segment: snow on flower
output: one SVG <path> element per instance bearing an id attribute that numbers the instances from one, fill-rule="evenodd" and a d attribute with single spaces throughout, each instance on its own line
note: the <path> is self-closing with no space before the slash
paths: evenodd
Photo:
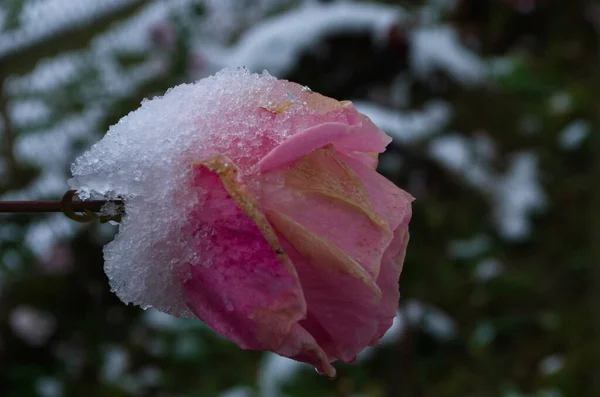
<path id="1" fill-rule="evenodd" d="M 125 302 L 154 308 L 176 316 L 198 317 L 217 332 L 245 349 L 266 350 L 315 366 L 323 375 L 334 376 L 333 360 L 352 361 L 365 347 L 376 344 L 393 323 L 399 298 L 398 283 L 407 243 L 412 197 L 375 172 L 377 157 L 391 140 L 349 101 L 338 102 L 294 83 L 240 69 L 223 71 L 197 83 L 174 87 L 162 97 L 147 101 L 110 129 L 104 138 L 74 162 L 70 184 L 84 198 L 100 196 L 123 198 L 127 213 L 113 242 L 104 247 L 105 269 L 114 292 Z"/>

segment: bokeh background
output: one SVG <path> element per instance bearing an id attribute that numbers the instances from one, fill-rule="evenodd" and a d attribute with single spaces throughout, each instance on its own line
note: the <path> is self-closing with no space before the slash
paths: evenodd
<path id="1" fill-rule="evenodd" d="M 117 230 L 110 224 L 80 225 L 61 215 L 0 215 L 0 397 L 122 396 L 277 397 L 281 396 L 532 397 L 600 396 L 600 16 L 600 2 L 593 0 L 457 0 L 389 1 L 243 0 L 0 0 L 0 195 L 0 199 L 59 199 L 66 190 L 70 163 L 119 119 L 147 99 L 179 83 L 197 80 L 222 68 L 243 66 L 304 84 L 336 99 L 350 99 L 395 139 L 380 163 L 380 172 L 416 196 L 409 249 L 400 285 L 402 298 L 394 324 L 380 347 L 367 349 L 353 365 L 337 365 L 339 378 L 333 382 L 318 376 L 312 368 L 266 353 L 243 351 L 213 333 L 199 321 L 179 320 L 154 311 L 124 305 L 111 293 L 103 270 L 102 247 Z"/>

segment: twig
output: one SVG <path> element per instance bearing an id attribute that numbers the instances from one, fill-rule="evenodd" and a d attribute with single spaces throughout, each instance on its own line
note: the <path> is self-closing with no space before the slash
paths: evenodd
<path id="1" fill-rule="evenodd" d="M 111 221 L 120 221 L 121 217 L 124 213 L 124 203 L 120 200 L 73 200 L 76 193 L 76 190 L 69 190 L 64 195 L 62 200 L 54 200 L 42 201 L 38 200 L 26 201 L 0 201 L 0 213 L 32 213 L 61 212 L 71 219 L 83 223 L 98 220 L 102 222 Z M 109 214 L 98 214 L 107 204 L 113 204 L 113 207 Z"/>
<path id="2" fill-rule="evenodd" d="M 63 212 L 62 200 L 34 200 L 32 201 L 0 201 L 0 213 L 34 213 L 57 212 Z M 80 212 L 88 211 L 95 212 L 99 212 L 103 206 L 109 203 L 113 203 L 120 206 L 124 203 L 120 201 L 94 200 L 90 200 L 88 201 L 73 201 L 71 207 L 73 211 Z"/>

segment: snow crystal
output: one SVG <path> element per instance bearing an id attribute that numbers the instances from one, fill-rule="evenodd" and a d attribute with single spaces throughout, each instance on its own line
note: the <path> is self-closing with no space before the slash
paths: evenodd
<path id="1" fill-rule="evenodd" d="M 318 109 L 310 109 L 305 101 L 296 100 L 271 76 L 265 73 L 259 75 L 240 69 L 222 71 L 216 75 L 193 84 L 184 84 L 169 90 L 164 96 L 144 101 L 139 109 L 129 114 L 109 129 L 104 138 L 76 160 L 72 167 L 73 177 L 68 183 L 84 199 L 97 197 L 122 198 L 125 202 L 126 213 L 122 221 L 118 235 L 104 249 L 105 267 L 112 289 L 124 302 L 137 304 L 145 308 L 152 307 L 172 315 L 193 317 L 185 305 L 180 285 L 187 275 L 187 264 L 209 266 L 194 248 L 201 236 L 180 232 L 188 223 L 189 210 L 196 207 L 201 195 L 196 189 L 185 189 L 190 185 L 194 163 L 214 153 L 228 153 L 234 162 L 248 169 L 267 145 L 274 146 L 286 138 L 292 130 L 303 130 L 321 122 Z M 289 108 L 275 118 L 266 109 L 274 104 L 270 101 L 287 101 Z M 298 111 L 315 116 L 301 119 L 294 115 Z"/>

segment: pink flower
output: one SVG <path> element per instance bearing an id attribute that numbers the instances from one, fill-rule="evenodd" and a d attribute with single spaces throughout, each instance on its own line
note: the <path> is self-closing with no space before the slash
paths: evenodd
<path id="1" fill-rule="evenodd" d="M 193 189 L 198 191 L 199 201 L 192 214 L 188 232 L 205 236 L 198 241 L 197 251 L 210 262 L 210 266 L 189 265 L 189 278 L 182 283 L 187 306 L 215 331 L 246 349 L 268 350 L 315 366 L 319 372 L 334 377 L 336 371 L 330 363 L 338 359 L 349 363 L 367 346 L 376 344 L 392 324 L 399 298 L 398 285 L 407 243 L 412 197 L 376 172 L 377 157 L 391 140 L 365 116 L 359 113 L 350 102 L 340 102 L 309 91 L 291 82 L 277 80 L 267 107 L 244 109 L 248 118 L 264 117 L 268 124 L 287 112 L 292 104 L 286 97 L 305 103 L 307 111 L 295 111 L 296 124 L 313 124 L 309 128 L 290 131 L 289 137 L 276 144 L 268 138 L 268 132 L 255 134 L 264 139 L 250 157 L 244 155 L 250 141 L 233 147 L 241 149 L 211 154 L 194 165 Z"/>
<path id="2" fill-rule="evenodd" d="M 164 97 L 149 100 L 110 129 L 104 138 L 74 162 L 70 185 L 85 198 L 100 195 L 124 198 L 126 213 L 115 239 L 104 248 L 105 269 L 114 292 L 125 302 L 154 308 L 178 316 L 197 316 L 214 330 L 245 349 L 268 350 L 315 366 L 321 373 L 334 377 L 333 360 L 352 361 L 363 348 L 376 344 L 393 322 L 399 298 L 398 283 L 407 243 L 412 197 L 376 172 L 377 157 L 392 140 L 349 102 L 338 102 L 293 83 L 237 70 L 171 89 Z"/>

